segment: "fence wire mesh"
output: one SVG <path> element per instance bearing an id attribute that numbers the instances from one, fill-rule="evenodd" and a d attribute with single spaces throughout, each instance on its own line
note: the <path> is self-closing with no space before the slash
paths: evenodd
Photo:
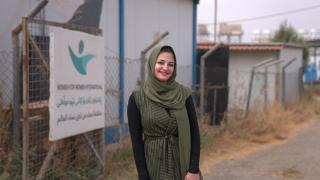
<path id="1" fill-rule="evenodd" d="M 197 77 L 196 81 L 194 94 L 194 98 L 196 102 L 197 109 L 203 109 L 202 120 L 206 123 L 213 125 L 219 125 L 222 120 L 224 119 L 224 115 L 227 110 L 228 98 L 228 93 L 229 89 L 228 84 L 228 69 L 219 67 L 210 68 L 206 67 L 202 70 L 200 66 L 196 66 L 196 71 Z M 201 78 L 201 71 L 203 71 L 204 78 L 203 97 L 204 102 L 201 105 L 201 82 L 200 84 Z"/>
<path id="2" fill-rule="evenodd" d="M 208 123 L 218 125 L 224 118 L 225 112 L 236 110 L 244 111 L 248 106 L 249 110 L 258 110 L 274 103 L 281 103 L 284 105 L 287 103 L 297 101 L 302 95 L 303 91 L 302 84 L 302 70 L 296 69 L 292 69 L 285 71 L 280 70 L 274 66 L 259 68 L 253 72 L 249 69 L 243 69 L 211 68 L 205 67 L 203 70 L 199 67 L 197 67 L 197 83 L 195 86 L 195 90 L 194 94 L 197 106 L 200 110 L 203 109 L 203 120 Z M 201 70 L 204 73 L 203 78 L 204 85 L 203 90 L 204 101 L 202 105 L 200 101 L 201 95 L 201 87 L 200 83 L 201 79 Z"/>
<path id="3" fill-rule="evenodd" d="M 15 104 L 14 101 L 17 96 L 16 96 L 19 92 L 17 86 L 20 83 L 16 82 L 17 79 L 17 75 L 13 68 L 16 67 L 17 63 L 11 61 L 14 55 L 12 51 L 4 51 L 4 50 L 0 52 L 0 179 L 6 175 L 6 174 L 10 173 L 13 175 L 10 177 L 17 179 L 21 178 L 21 160 L 20 155 L 18 150 L 19 146 L 14 147 L 19 143 L 20 138 L 19 135 L 19 121 L 14 122 L 14 113 L 20 113 L 18 108 L 14 108 Z M 16 152 L 17 154 L 13 153 Z"/>
<path id="4" fill-rule="evenodd" d="M 141 62 L 140 58 L 126 58 L 124 64 L 125 64 L 124 71 L 124 85 L 125 83 L 124 90 L 124 112 L 126 112 L 126 106 L 128 103 L 129 98 L 132 92 L 137 89 L 140 88 L 140 68 Z M 127 123 L 127 118 L 125 118 L 125 123 Z"/>
<path id="5" fill-rule="evenodd" d="M 277 101 L 276 95 L 279 93 L 276 78 L 279 77 L 279 73 L 273 72 L 257 71 L 253 73 L 249 70 L 238 70 L 230 72 L 230 83 L 232 83 L 230 90 L 229 97 L 230 95 L 229 107 L 230 109 L 245 110 L 247 105 L 248 101 L 250 101 L 250 108 L 254 108 L 257 109 L 265 107 L 268 104 Z M 250 86 L 250 81 L 252 81 L 252 86 Z M 251 94 L 248 92 L 251 91 Z M 251 78 L 252 75 L 252 80 Z"/>
<path id="6" fill-rule="evenodd" d="M 285 103 L 297 101 L 302 95 L 302 70 L 296 69 L 289 71 L 282 71 L 270 68 L 268 69 L 262 68 L 253 72 L 249 70 L 234 70 L 229 72 L 229 81 L 230 85 L 229 98 L 229 102 L 228 106 L 229 110 L 236 109 L 244 110 L 249 102 L 249 109 L 260 109 L 264 107 L 268 106 L 274 103 Z M 250 87 L 250 81 L 252 81 L 252 85 Z M 248 92 L 251 91 L 251 94 Z"/>
<path id="7" fill-rule="evenodd" d="M 42 24 L 32 23 L 28 23 L 29 57 L 29 116 L 28 120 L 29 126 L 29 137 L 27 165 L 28 165 L 28 175 L 29 179 L 39 178 L 46 179 L 95 179 L 102 175 L 104 171 L 103 165 L 104 141 L 103 137 L 105 132 L 101 129 L 78 135 L 63 139 L 53 143 L 48 141 L 49 133 L 49 111 L 48 107 L 49 91 L 49 47 L 50 39 L 48 33 L 49 26 Z"/>
<path id="8" fill-rule="evenodd" d="M 106 70 L 105 79 L 105 87 L 106 91 L 105 96 L 105 102 L 106 106 L 105 113 L 106 121 L 105 125 L 107 126 L 111 126 L 118 125 L 119 121 L 119 116 L 118 118 L 119 110 L 118 112 L 120 94 L 119 93 L 119 79 L 118 81 L 119 73 L 119 58 L 116 56 L 106 56 L 105 59 L 105 66 Z M 111 52 L 106 52 L 109 53 Z"/>
<path id="9" fill-rule="evenodd" d="M 104 129 L 99 129 L 53 142 L 49 142 L 49 110 L 48 106 L 49 94 L 49 45 L 50 39 L 48 33 L 49 25 L 34 23 L 29 22 L 27 26 L 28 32 L 28 43 L 27 50 L 28 64 L 22 64 L 22 46 L 24 38 L 21 33 L 14 36 L 13 40 L 15 40 L 13 51 L 1 51 L 0 54 L 0 179 L 4 178 L 9 179 L 96 179 L 104 174 Z M 27 118 L 22 118 L 23 100 L 23 85 L 27 85 L 29 89 L 28 94 L 29 97 L 27 106 L 28 114 Z M 112 73 L 105 75 L 106 81 L 107 91 L 115 96 L 116 85 Z M 25 84 L 22 79 L 23 70 L 23 65 L 28 65 L 28 73 L 29 83 Z M 28 126 L 25 130 L 21 123 L 26 119 Z M 22 139 L 27 139 L 27 146 L 23 146 Z M 23 164 L 26 164 L 26 174 L 23 173 Z M 23 158 L 23 151 L 26 151 L 26 158 Z M 107 95 L 106 101 L 111 102 Z M 28 133 L 21 133 L 26 130 Z M 115 111 L 111 110 L 108 114 Z M 109 67 L 107 63 L 105 68 Z"/>

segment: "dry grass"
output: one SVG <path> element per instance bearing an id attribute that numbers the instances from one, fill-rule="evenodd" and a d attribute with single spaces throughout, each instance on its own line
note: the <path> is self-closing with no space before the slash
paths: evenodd
<path id="1" fill-rule="evenodd" d="M 290 168 L 288 169 L 283 170 L 282 175 L 282 177 L 287 178 L 297 178 L 301 179 L 302 175 L 302 173 L 298 170 Z"/>
<path id="2" fill-rule="evenodd" d="M 9 177 L 9 172 L 13 169 L 15 161 L 14 157 L 12 152 L 13 146 L 11 138 L 12 138 L 10 128 L 11 128 L 12 114 L 12 106 L 7 107 L 3 106 L 2 95 L 0 91 L 0 179 L 1 179 L 5 177 Z"/>
<path id="3" fill-rule="evenodd" d="M 243 117 L 243 114 L 239 112 L 233 112 L 228 115 L 227 121 L 223 121 L 222 125 L 218 127 L 200 124 L 201 140 L 201 153 L 200 168 L 204 174 L 209 173 L 209 171 L 213 165 L 225 159 L 238 158 L 243 156 L 249 153 L 269 146 L 272 144 L 282 143 L 286 140 L 291 137 L 302 127 L 308 124 L 315 116 L 315 115 L 320 113 L 320 104 L 311 99 L 312 95 L 309 95 L 298 103 L 288 105 L 286 109 L 284 109 L 279 105 L 275 105 L 263 111 L 259 111 L 251 112 L 248 117 Z M 106 167 L 106 179 L 118 180 L 135 179 L 137 178 L 137 174 L 132 153 L 130 138 L 126 138 L 121 144 L 114 145 L 118 147 L 107 146 L 107 152 L 106 156 L 107 160 Z M 284 172 L 287 177 L 288 173 Z"/>
<path id="4" fill-rule="evenodd" d="M 12 107 L 6 108 L 4 107 L 2 101 L 2 96 L 0 92 L 0 157 L 3 157 L 6 153 L 10 147 L 10 135 L 11 117 Z"/>
<path id="5" fill-rule="evenodd" d="M 106 150 L 106 167 L 105 172 L 106 170 L 106 175 L 105 179 L 108 180 L 136 180 L 137 178 L 137 173 L 136 168 L 134 162 L 131 141 L 129 137 L 127 137 L 121 142 L 123 143 L 117 144 L 107 145 Z"/>
<path id="6" fill-rule="evenodd" d="M 316 83 L 318 84 L 305 84 L 304 87 L 305 91 L 306 91 L 308 96 L 320 96 L 320 84 Z"/>
<path id="7" fill-rule="evenodd" d="M 294 167 L 289 167 L 291 168 L 287 168 L 282 170 L 275 173 L 274 174 L 275 177 L 279 177 L 283 179 L 303 179 L 303 175 L 298 169 Z"/>
<path id="8" fill-rule="evenodd" d="M 251 112 L 248 117 L 244 117 L 242 112 L 233 112 L 228 115 L 228 120 L 223 121 L 222 125 L 218 130 L 208 127 L 202 127 L 203 136 L 202 139 L 201 168 L 205 174 L 209 172 L 212 166 L 225 159 L 233 159 L 241 157 L 249 153 L 269 146 L 273 144 L 283 143 L 286 140 L 296 134 L 296 132 L 311 121 L 316 115 L 320 113 L 320 106 L 318 102 L 309 98 L 313 96 L 308 96 L 298 103 L 288 105 L 286 109 L 283 108 L 279 105 L 275 105 L 262 111 Z"/>

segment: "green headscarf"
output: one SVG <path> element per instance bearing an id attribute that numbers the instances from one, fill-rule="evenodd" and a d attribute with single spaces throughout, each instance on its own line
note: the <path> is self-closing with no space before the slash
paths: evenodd
<path id="1" fill-rule="evenodd" d="M 172 47 L 168 46 L 161 46 L 153 49 L 148 61 L 148 76 L 146 82 L 144 83 L 143 90 L 144 94 L 151 100 L 156 103 L 160 106 L 172 110 L 176 118 L 178 126 L 179 138 L 179 149 L 180 157 L 181 175 L 185 176 L 189 168 L 190 157 L 191 147 L 191 139 L 189 121 L 188 116 L 185 105 L 186 100 L 191 94 L 191 90 L 181 85 L 175 81 L 177 65 L 176 58 Z M 168 83 L 162 83 L 156 78 L 154 73 L 156 61 L 158 56 L 163 48 L 170 48 L 173 54 L 175 62 L 174 72 L 167 82 Z"/>

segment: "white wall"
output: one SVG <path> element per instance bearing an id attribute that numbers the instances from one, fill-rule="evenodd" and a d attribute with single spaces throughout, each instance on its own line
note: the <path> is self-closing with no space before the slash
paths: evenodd
<path id="1" fill-rule="evenodd" d="M 245 109 L 249 90 L 249 85 L 252 67 L 256 64 L 270 58 L 277 58 L 277 52 L 275 51 L 230 51 L 229 62 L 229 72 L 228 81 L 230 89 L 229 90 L 228 109 Z M 265 91 L 264 80 L 264 73 L 266 69 L 262 68 L 257 69 L 254 77 L 252 93 L 251 96 L 250 107 L 255 106 L 258 104 L 264 103 L 264 95 Z M 274 86 L 275 80 L 275 76 L 271 75 L 275 73 L 271 73 L 268 77 L 268 100 L 272 99 L 275 95 L 271 92 Z M 274 71 L 271 67 L 268 71 Z"/>
<path id="2" fill-rule="evenodd" d="M 1 2 L 0 11 L 0 20 L 1 24 L 0 29 L 0 51 L 12 51 L 11 36 L 11 32 L 21 21 L 21 17 L 25 15 L 27 11 L 30 6 L 28 1 L 26 0 L 7 0 Z"/>

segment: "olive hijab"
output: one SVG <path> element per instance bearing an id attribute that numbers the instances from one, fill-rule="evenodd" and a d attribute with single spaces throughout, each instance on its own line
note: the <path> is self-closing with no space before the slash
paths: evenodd
<path id="1" fill-rule="evenodd" d="M 152 101 L 156 103 L 156 104 L 173 112 L 175 116 L 177 121 L 179 137 L 180 169 L 180 173 L 184 178 L 189 168 L 190 157 L 191 145 L 191 140 L 189 120 L 187 112 L 185 105 L 186 100 L 191 94 L 191 90 L 181 85 L 175 81 L 177 70 L 177 64 L 175 55 L 172 47 L 168 46 L 161 46 L 153 49 L 148 61 L 148 76 L 146 81 L 144 84 L 142 89 L 145 95 Z M 174 71 L 172 75 L 166 83 L 161 83 L 155 76 L 155 66 L 158 56 L 163 48 L 168 48 L 172 51 L 174 58 L 175 64 Z"/>

